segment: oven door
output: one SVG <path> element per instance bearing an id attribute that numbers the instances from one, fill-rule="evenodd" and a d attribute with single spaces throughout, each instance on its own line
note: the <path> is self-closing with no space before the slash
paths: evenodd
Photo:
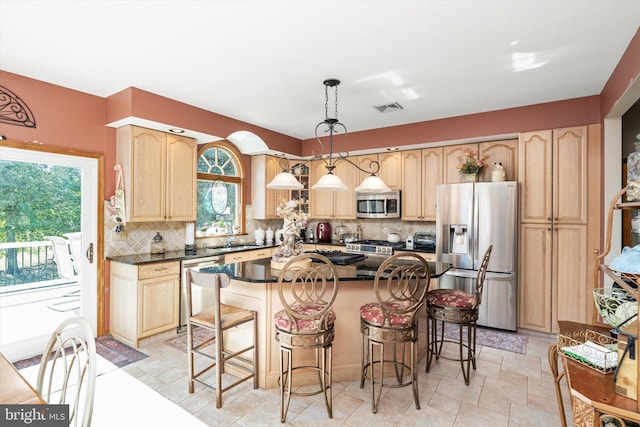
<path id="1" fill-rule="evenodd" d="M 207 268 L 224 265 L 224 256 L 210 256 L 202 258 L 192 259 L 182 261 L 181 268 L 180 317 L 180 322 L 178 328 L 178 332 L 186 331 L 186 327 L 188 312 L 187 289 L 186 271 L 189 269 L 200 271 Z M 197 287 L 193 291 L 192 297 L 193 301 L 193 307 L 195 312 L 201 311 L 204 307 L 204 301 L 213 299 L 212 289 L 205 289 Z"/>

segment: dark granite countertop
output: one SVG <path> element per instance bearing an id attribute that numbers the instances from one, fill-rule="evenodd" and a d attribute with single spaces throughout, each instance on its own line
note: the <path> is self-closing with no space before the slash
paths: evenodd
<path id="1" fill-rule="evenodd" d="M 135 265 L 174 261 L 180 261 L 205 257 L 222 256 L 229 253 L 257 250 L 263 248 L 273 247 L 276 245 L 265 245 L 243 244 L 233 246 L 226 248 L 219 247 L 206 249 L 199 249 L 194 253 L 187 253 L 183 250 L 171 251 L 167 251 L 163 254 L 152 254 L 148 253 L 117 256 L 110 256 L 106 257 L 107 260 L 126 264 Z M 331 245 L 335 246 L 341 244 L 331 243 L 316 243 L 319 250 L 322 245 Z M 417 249 L 413 249 L 414 252 L 424 252 L 429 253 L 429 251 Z M 406 251 L 406 249 L 401 248 L 397 251 Z"/>
<path id="2" fill-rule="evenodd" d="M 106 257 L 106 259 L 115 262 L 134 265 L 173 261 L 180 261 L 205 257 L 222 256 L 231 253 L 249 251 L 272 247 L 274 245 L 259 245 L 247 244 L 223 248 L 219 247 L 206 249 L 199 249 L 194 253 L 187 253 L 183 250 L 173 251 L 167 251 L 163 254 L 152 254 L 148 253 L 142 254 L 135 254 L 119 256 L 112 256 Z"/>
<path id="3" fill-rule="evenodd" d="M 208 267 L 200 271 L 220 272 L 224 272 L 234 279 L 245 282 L 262 283 L 270 283 L 277 282 L 280 271 L 271 269 L 271 259 L 266 259 L 252 260 L 238 263 L 224 264 Z M 352 277 L 341 277 L 339 281 L 358 281 L 373 280 L 375 276 L 376 271 L 385 258 L 380 256 L 369 256 L 364 260 L 351 265 L 356 267 L 356 276 Z M 438 278 L 450 269 L 450 264 L 432 262 L 428 262 L 431 278 Z"/>

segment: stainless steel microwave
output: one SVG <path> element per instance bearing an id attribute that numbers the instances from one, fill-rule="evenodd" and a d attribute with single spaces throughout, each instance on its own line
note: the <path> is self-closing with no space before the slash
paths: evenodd
<path id="1" fill-rule="evenodd" d="M 400 218 L 400 191 L 390 191 L 392 192 L 380 193 L 356 193 L 355 201 L 356 207 L 355 209 L 356 213 L 356 218 Z"/>

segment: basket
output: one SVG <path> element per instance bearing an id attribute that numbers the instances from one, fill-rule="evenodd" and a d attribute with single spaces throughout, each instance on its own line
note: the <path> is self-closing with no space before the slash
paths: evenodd
<path id="1" fill-rule="evenodd" d="M 595 304 L 598 311 L 606 323 L 615 328 L 621 326 L 638 312 L 638 302 L 623 289 L 615 288 L 598 288 L 593 290 Z"/>
<path id="2" fill-rule="evenodd" d="M 579 363 L 604 374 L 612 373 L 616 369 L 618 360 L 617 345 L 617 339 L 588 329 L 584 329 L 564 334 L 559 334 L 557 338 L 557 344 L 558 350 L 568 357 Z"/>

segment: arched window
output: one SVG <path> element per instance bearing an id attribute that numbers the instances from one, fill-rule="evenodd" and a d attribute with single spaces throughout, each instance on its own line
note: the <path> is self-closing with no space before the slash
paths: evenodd
<path id="1" fill-rule="evenodd" d="M 225 141 L 220 141 L 205 144 L 199 147 L 197 165 L 197 210 L 196 233 L 197 237 L 215 236 L 244 233 L 245 222 L 244 217 L 244 208 L 245 204 L 243 190 L 245 178 L 245 174 L 239 151 L 233 145 Z"/>

